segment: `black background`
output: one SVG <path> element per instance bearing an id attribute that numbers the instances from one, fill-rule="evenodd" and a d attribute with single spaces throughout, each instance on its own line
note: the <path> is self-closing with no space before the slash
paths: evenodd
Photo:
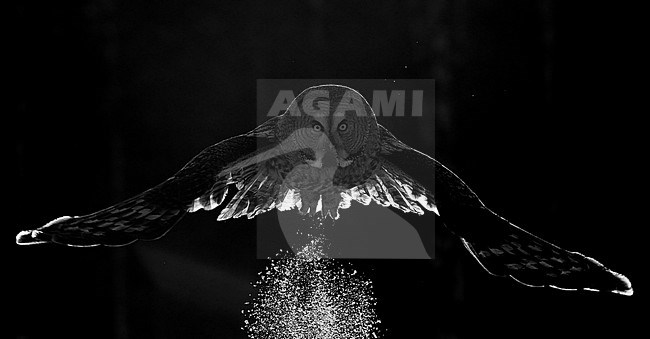
<path id="1" fill-rule="evenodd" d="M 3 237 L 10 252 L 8 303 L 11 330 L 16 337 L 157 338 L 204 337 L 243 338 L 241 308 L 252 289 L 249 284 L 266 263 L 255 259 L 255 222 L 240 220 L 216 223 L 216 214 L 198 213 L 187 217 L 162 240 L 119 248 L 78 249 L 52 245 L 17 247 L 12 238 L 20 230 L 40 226 L 58 216 L 90 213 L 163 181 L 205 146 L 255 127 L 256 78 L 436 78 L 436 157 L 465 179 L 488 206 L 528 230 L 563 247 L 585 253 L 630 278 L 636 289 L 633 297 L 528 288 L 487 275 L 453 239 L 444 240 L 444 229 L 437 230 L 440 239 L 435 261 L 354 261 L 374 281 L 379 311 L 388 338 L 430 337 L 443 338 L 636 336 L 645 269 L 640 237 L 647 220 L 635 218 L 646 208 L 641 185 L 643 97 L 647 97 L 639 52 L 643 44 L 631 8 L 549 1 L 441 1 L 347 2 L 343 1 L 263 2 L 169 1 L 163 2 L 98 0 L 55 2 L 20 2 L 9 10 L 8 113 L 3 127 L 11 142 L 7 176 L 10 219 Z M 428 153 L 434 152 L 407 135 L 397 136 Z"/>

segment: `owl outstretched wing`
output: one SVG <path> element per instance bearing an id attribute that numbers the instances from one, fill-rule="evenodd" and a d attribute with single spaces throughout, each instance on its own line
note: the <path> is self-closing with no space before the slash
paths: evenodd
<path id="1" fill-rule="evenodd" d="M 559 289 L 605 291 L 627 295 L 633 294 L 630 281 L 624 276 L 609 269 L 594 259 L 577 252 L 568 251 L 538 237 L 512 224 L 486 207 L 472 190 L 454 173 L 434 159 L 406 145 L 393 136 L 388 130 L 380 125 L 381 149 L 377 156 L 380 166 L 375 175 L 379 180 L 389 183 L 391 200 L 397 202 L 391 205 L 405 212 L 423 212 L 422 208 L 414 208 L 416 202 L 426 202 L 421 206 L 438 214 L 447 228 L 460 238 L 465 247 L 487 272 L 498 276 L 509 277 L 520 283 L 530 286 L 547 286 Z"/>
<path id="2" fill-rule="evenodd" d="M 220 219 L 247 215 L 251 217 L 272 208 L 279 185 L 278 171 L 274 168 L 273 158 L 282 155 L 275 151 L 277 143 L 273 133 L 276 121 L 272 119 L 248 133 L 222 141 L 207 148 L 196 156 L 174 175 L 160 184 L 140 194 L 102 210 L 88 215 L 58 218 L 37 229 L 20 232 L 15 239 L 17 243 L 23 245 L 50 242 L 74 246 L 93 246 L 100 245 L 117 246 L 129 244 L 139 239 L 150 240 L 160 238 L 167 232 L 188 212 L 193 212 L 201 209 L 210 210 L 222 204 L 226 198 L 229 186 L 235 188 L 237 192 L 220 214 Z"/>

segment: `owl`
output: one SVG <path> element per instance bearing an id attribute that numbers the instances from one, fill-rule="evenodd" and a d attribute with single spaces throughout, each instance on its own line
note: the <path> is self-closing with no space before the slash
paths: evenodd
<path id="1" fill-rule="evenodd" d="M 16 238 L 17 244 L 24 245 L 50 242 L 74 246 L 117 246 L 129 244 L 139 239 L 152 240 L 161 237 L 187 213 L 220 208 L 217 220 L 244 217 L 251 218 L 274 209 L 285 211 L 295 209 L 301 214 L 319 218 L 345 218 L 343 210 L 355 201 L 365 205 L 373 203 L 404 213 L 433 213 L 462 244 L 483 269 L 493 275 L 507 277 L 528 286 L 544 286 L 570 290 L 606 291 L 626 295 L 633 293 L 630 281 L 626 277 L 607 268 L 593 258 L 558 247 L 512 224 L 488 208 L 463 180 L 435 159 L 406 145 L 377 122 L 374 112 L 363 96 L 352 88 L 327 84 L 308 88 L 298 95 L 283 114 L 268 120 L 250 132 L 221 141 L 203 150 L 174 175 L 160 184 L 140 194 L 107 208 L 88 215 L 58 218 L 37 229 L 20 232 Z"/>

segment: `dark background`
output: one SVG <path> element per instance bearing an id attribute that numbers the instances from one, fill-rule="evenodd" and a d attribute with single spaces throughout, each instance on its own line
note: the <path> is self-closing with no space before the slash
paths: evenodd
<path id="1" fill-rule="evenodd" d="M 19 230 L 36 227 L 62 215 L 79 215 L 95 211 L 163 181 L 203 148 L 226 137 L 248 131 L 256 125 L 256 78 L 436 78 L 436 157 L 466 180 L 488 206 L 530 231 L 560 246 L 587 254 L 631 279 L 636 290 L 633 297 L 528 288 L 486 275 L 463 248 L 439 228 L 436 261 L 354 261 L 374 281 L 379 313 L 388 338 L 433 337 L 439 338 L 635 336 L 646 277 L 641 234 L 648 219 L 638 219 L 648 198 L 640 198 L 641 164 L 647 152 L 641 150 L 645 89 L 639 51 L 645 43 L 632 16 L 638 9 L 552 1 L 436 1 L 351 2 L 343 1 L 261 2 L 172 1 L 158 2 L 98 0 L 54 2 L 20 2 L 9 10 L 8 113 L 3 127 L 11 142 L 8 166 L 9 223 L 4 231 L 5 247 L 11 248 L 8 296 L 9 330 L 18 338 L 159 338 L 204 337 L 243 338 L 241 309 L 252 290 L 249 284 L 266 263 L 255 259 L 255 221 L 235 220 L 216 224 L 216 213 L 198 213 L 187 217 L 162 240 L 119 248 L 78 249 L 52 245 L 17 247 L 12 240 Z M 429 154 L 434 150 L 407 135 L 397 136 Z"/>

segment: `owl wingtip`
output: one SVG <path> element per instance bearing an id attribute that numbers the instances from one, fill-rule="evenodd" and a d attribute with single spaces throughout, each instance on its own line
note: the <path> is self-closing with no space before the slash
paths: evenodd
<path id="1" fill-rule="evenodd" d="M 602 269 L 610 278 L 610 280 L 612 276 L 615 280 L 615 283 L 618 287 L 609 289 L 609 292 L 616 294 L 622 295 L 629 296 L 633 295 L 633 290 L 631 282 L 626 276 L 620 273 L 614 271 L 606 267 L 601 263 L 595 259 L 584 255 L 577 252 L 570 252 L 576 254 L 577 254 L 583 257 Z"/>
<path id="2" fill-rule="evenodd" d="M 27 231 L 22 231 L 17 234 L 16 237 L 16 244 L 19 245 L 32 245 L 46 243 L 47 241 L 42 240 L 38 239 L 38 233 L 42 233 L 37 230 L 25 230 Z"/>
<path id="3" fill-rule="evenodd" d="M 70 216 L 64 216 L 55 219 L 49 222 L 45 225 L 35 230 L 27 230 L 19 232 L 16 236 L 16 244 L 21 245 L 30 245 L 41 244 L 51 242 L 48 235 L 40 230 L 73 218 L 75 218 Z"/>
<path id="4" fill-rule="evenodd" d="M 630 287 L 629 289 L 625 290 L 617 290 L 611 292 L 613 293 L 626 296 L 632 296 L 633 294 L 633 288 Z"/>
<path id="5" fill-rule="evenodd" d="M 611 270 L 608 270 L 610 274 L 614 275 L 615 277 L 619 279 L 620 283 L 622 284 L 622 288 L 620 288 L 610 291 L 613 293 L 628 296 L 632 296 L 633 294 L 633 290 L 631 282 L 627 277 L 622 274 L 615 272 Z"/>

